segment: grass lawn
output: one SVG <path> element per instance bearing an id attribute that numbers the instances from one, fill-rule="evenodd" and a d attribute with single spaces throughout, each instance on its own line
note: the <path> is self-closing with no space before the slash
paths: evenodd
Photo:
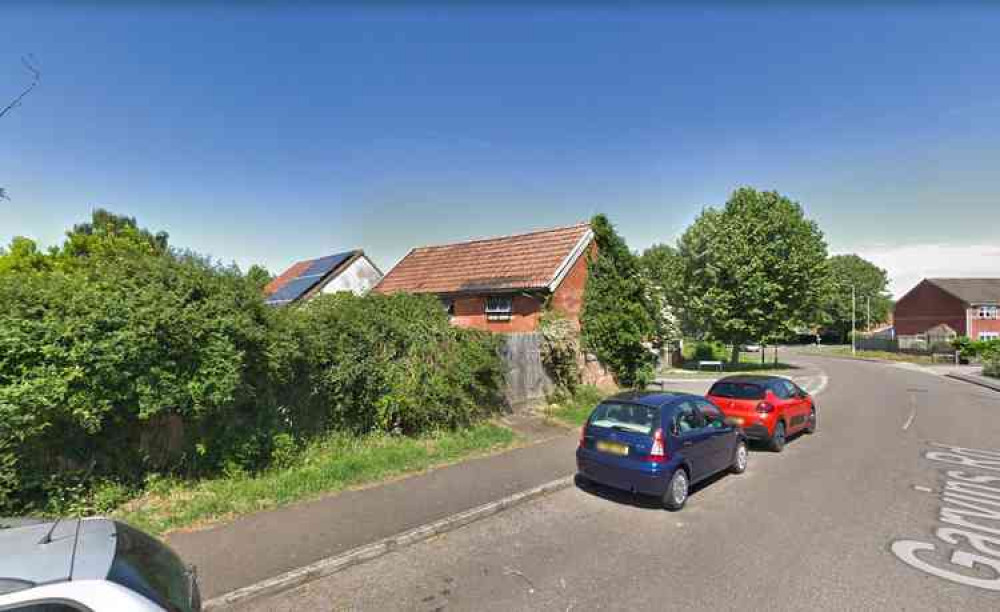
<path id="1" fill-rule="evenodd" d="M 774 363 L 772 350 L 767 350 L 765 362 L 761 363 L 760 353 L 741 353 L 739 362 L 735 364 L 731 363 L 728 358 L 718 360 L 723 362 L 721 370 L 716 366 L 704 366 L 699 371 L 699 362 L 695 360 L 689 360 L 680 368 L 676 368 L 663 371 L 661 375 L 667 377 L 673 376 L 698 378 L 715 377 L 720 373 L 736 373 L 769 372 L 796 369 L 796 366 L 782 362 Z"/>
<path id="2" fill-rule="evenodd" d="M 225 476 L 193 482 L 166 480 L 153 482 L 142 496 L 123 505 L 113 515 L 158 536 L 170 530 L 204 525 L 240 515 L 277 507 L 349 488 L 372 483 L 510 447 L 517 441 L 514 431 L 492 423 L 483 423 L 460 431 L 439 433 L 416 438 L 384 435 L 355 436 L 337 434 L 308 446 L 285 468 L 275 468 L 259 474 L 230 473 Z"/>
<path id="3" fill-rule="evenodd" d="M 920 355 L 882 351 L 871 351 L 859 350 L 853 355 L 850 346 L 837 346 L 820 349 L 811 349 L 805 352 L 820 355 L 830 355 L 842 357 L 865 359 L 876 359 L 901 362 L 911 363 L 923 365 L 931 365 L 934 363 L 930 355 Z"/>

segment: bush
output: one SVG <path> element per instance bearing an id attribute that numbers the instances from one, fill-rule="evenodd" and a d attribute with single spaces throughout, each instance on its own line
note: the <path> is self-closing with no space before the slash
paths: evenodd
<path id="1" fill-rule="evenodd" d="M 261 270 L 245 276 L 236 268 L 166 247 L 166 236 L 138 229 L 133 220 L 103 213 L 91 223 L 75 227 L 60 250 L 43 255 L 21 242 L 7 254 L 0 252 L 0 328 L 0 512 L 64 512 L 87 506 L 102 508 L 128 491 L 142 488 L 152 474 L 198 476 L 223 471 L 235 475 L 293 462 L 301 443 L 332 430 L 412 433 L 466 425 L 500 405 L 502 370 L 496 337 L 451 326 L 436 297 L 326 295 L 298 308 L 271 309 L 261 300 Z"/>
<path id="2" fill-rule="evenodd" d="M 725 346 L 717 342 L 699 341 L 694 344 L 690 354 L 690 359 L 696 361 L 725 361 L 728 357 L 728 352 Z"/>
<path id="3" fill-rule="evenodd" d="M 541 317 L 539 329 L 543 339 L 541 347 L 541 360 L 546 370 L 552 378 L 560 393 L 573 394 L 580 382 L 581 378 L 578 361 L 580 354 L 579 335 L 572 322 L 558 311 L 546 310 Z"/>

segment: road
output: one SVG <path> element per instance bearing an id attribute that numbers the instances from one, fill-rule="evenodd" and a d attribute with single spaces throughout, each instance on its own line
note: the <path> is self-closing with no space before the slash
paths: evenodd
<path id="1" fill-rule="evenodd" d="M 416 545 L 247 606 L 251 610 L 590 610 L 594 609 L 827 610 L 998 610 L 1000 590 L 990 590 L 1000 578 L 1000 534 L 993 543 L 997 558 L 981 554 L 968 570 L 949 562 L 952 550 L 977 552 L 964 538 L 954 548 L 934 536 L 947 516 L 976 524 L 981 537 L 987 528 L 1000 529 L 1000 513 L 990 520 L 988 501 L 973 497 L 943 499 L 947 470 L 964 470 L 960 477 L 1000 473 L 1000 459 L 966 451 L 948 452 L 933 443 L 1000 451 L 1000 394 L 960 382 L 882 364 L 801 356 L 797 363 L 824 369 L 830 380 L 819 399 L 819 433 L 792 440 L 783 453 L 753 452 L 747 474 L 721 477 L 694 492 L 685 509 L 677 514 L 664 511 L 654 501 L 600 490 L 568 489 Z M 941 513 L 944 506 L 966 510 L 964 515 Z M 912 548 L 927 548 L 907 557 Z"/>

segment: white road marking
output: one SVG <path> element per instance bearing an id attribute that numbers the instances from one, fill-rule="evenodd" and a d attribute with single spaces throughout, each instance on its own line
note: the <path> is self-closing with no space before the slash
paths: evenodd
<path id="1" fill-rule="evenodd" d="M 824 373 L 820 375 L 820 383 L 815 389 L 810 392 L 811 395 L 816 396 L 820 395 L 826 388 L 829 382 L 828 376 Z"/>
<path id="2" fill-rule="evenodd" d="M 916 414 L 916 406 L 914 405 L 908 418 L 904 424 L 903 423 L 902 430 L 904 431 L 908 430 L 915 418 Z"/>
<path id="3" fill-rule="evenodd" d="M 913 488 L 918 491 L 928 493 L 932 493 L 933 491 L 931 488 L 919 485 L 914 485 Z"/>

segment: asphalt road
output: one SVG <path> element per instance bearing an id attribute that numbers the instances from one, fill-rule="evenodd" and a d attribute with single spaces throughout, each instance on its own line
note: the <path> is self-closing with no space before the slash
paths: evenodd
<path id="1" fill-rule="evenodd" d="M 246 607 L 252 610 L 590 610 L 594 609 L 829 610 L 1000 610 L 1000 590 L 991 590 L 1000 579 L 1000 538 L 993 543 L 997 556 L 979 555 L 967 570 L 949 561 L 952 551 L 978 554 L 968 540 L 946 545 L 935 534 L 947 516 L 975 524 L 980 536 L 1000 537 L 1000 514 L 988 519 L 990 509 L 1000 512 L 1000 503 L 974 497 L 943 498 L 947 470 L 959 470 L 964 478 L 1000 473 L 1000 454 L 992 465 L 987 455 L 949 453 L 933 443 L 1000 451 L 1000 394 L 953 380 L 880 364 L 802 356 L 798 362 L 823 368 L 830 380 L 819 399 L 819 432 L 790 441 L 784 453 L 753 452 L 747 474 L 723 476 L 695 491 L 683 512 L 669 513 L 650 500 L 599 490 L 569 489 Z M 901 560 L 913 547 L 893 542 L 910 541 L 929 549 L 915 553 L 919 569 Z M 944 506 L 967 512 L 962 515 L 941 513 Z M 1000 489 L 1000 481 L 979 480 Z"/>

